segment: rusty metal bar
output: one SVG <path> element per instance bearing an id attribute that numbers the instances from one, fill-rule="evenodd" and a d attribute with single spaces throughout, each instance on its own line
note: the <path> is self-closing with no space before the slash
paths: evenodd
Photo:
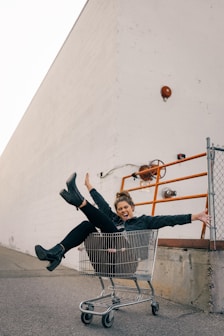
<path id="1" fill-rule="evenodd" d="M 125 189 L 126 191 L 132 191 L 144 189 L 155 187 L 158 185 L 158 186 L 181 181 L 189 179 L 191 179 L 206 176 L 207 176 L 207 172 L 201 172 L 203 173 L 195 174 L 191 175 L 177 178 L 163 181 L 159 182 L 151 183 L 149 185 L 145 186 L 141 186 L 133 188 Z M 123 190 L 125 190 L 124 189 L 120 189 Z"/>
<path id="2" fill-rule="evenodd" d="M 136 203 L 135 202 L 135 206 L 148 205 L 155 203 L 163 203 L 167 202 L 176 201 L 192 199 L 201 198 L 205 198 L 207 197 L 207 193 L 203 193 L 205 194 L 198 194 L 186 196 L 179 197 L 175 197 L 163 199 L 157 199 L 155 200 Z"/>

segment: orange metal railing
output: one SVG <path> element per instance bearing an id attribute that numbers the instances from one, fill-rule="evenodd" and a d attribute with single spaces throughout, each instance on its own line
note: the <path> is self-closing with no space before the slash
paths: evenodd
<path id="1" fill-rule="evenodd" d="M 136 203 L 135 206 L 146 205 L 152 205 L 151 214 L 154 217 L 156 206 L 156 204 L 166 202 L 180 201 L 184 200 L 200 198 L 205 198 L 206 208 L 208 208 L 208 192 L 203 193 L 187 195 L 178 197 L 174 196 L 167 198 L 159 198 L 158 190 L 161 185 L 167 185 L 171 183 L 178 182 L 186 180 L 199 178 L 208 175 L 207 171 L 205 171 L 198 173 L 167 180 L 161 180 L 161 171 L 168 167 L 172 166 L 189 161 L 198 159 L 203 157 L 207 155 L 207 153 L 202 153 L 197 155 L 196 155 L 169 163 L 152 167 L 142 171 L 134 173 L 134 177 L 139 177 L 143 174 L 152 172 L 155 176 L 155 180 L 154 184 L 152 181 L 146 185 L 140 185 L 134 188 L 125 188 L 125 183 L 127 179 L 133 178 L 133 174 L 125 176 L 122 179 L 120 190 L 125 190 L 129 192 L 144 189 L 154 188 L 153 199 L 148 201 Z M 204 239 L 205 235 L 206 225 L 207 224 L 203 223 L 201 234 L 201 238 Z M 156 168 L 156 173 L 154 172 Z"/>

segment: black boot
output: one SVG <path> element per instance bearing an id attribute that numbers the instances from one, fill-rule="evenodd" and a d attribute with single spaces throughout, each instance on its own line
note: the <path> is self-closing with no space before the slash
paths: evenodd
<path id="1" fill-rule="evenodd" d="M 58 244 L 49 250 L 44 249 L 42 246 L 38 245 L 35 246 L 35 250 L 36 254 L 40 261 L 41 260 L 46 260 L 50 262 L 47 268 L 49 271 L 53 271 L 61 262 L 63 256 L 64 257 L 65 250 L 63 246 L 64 245 Z"/>
<path id="2" fill-rule="evenodd" d="M 78 208 L 83 203 L 84 199 L 84 198 L 80 193 L 76 185 L 76 178 L 77 174 L 75 172 L 66 182 L 66 183 L 68 190 L 67 192 L 64 188 L 60 193 L 60 194 L 64 199 L 64 200 L 70 204 L 75 206 Z"/>

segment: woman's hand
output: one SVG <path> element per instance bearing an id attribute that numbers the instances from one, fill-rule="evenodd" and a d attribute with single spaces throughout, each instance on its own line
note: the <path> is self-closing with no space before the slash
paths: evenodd
<path id="1" fill-rule="evenodd" d="M 196 214 L 193 214 L 192 217 L 192 221 L 198 220 L 204 223 L 208 226 L 210 226 L 210 222 L 211 218 L 209 214 L 207 213 L 207 209 L 206 209 L 200 213 Z"/>
<path id="2" fill-rule="evenodd" d="M 94 188 L 93 187 L 90 182 L 89 175 L 89 173 L 86 173 L 85 179 L 84 183 L 88 190 L 88 191 L 92 191 L 90 190 Z"/>

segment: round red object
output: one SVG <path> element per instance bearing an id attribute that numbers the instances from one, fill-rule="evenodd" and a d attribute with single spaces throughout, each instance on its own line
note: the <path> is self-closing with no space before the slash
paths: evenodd
<path id="1" fill-rule="evenodd" d="M 163 86 L 161 89 L 161 94 L 164 100 L 165 99 L 166 99 L 170 97 L 172 93 L 172 90 L 167 86 Z"/>

